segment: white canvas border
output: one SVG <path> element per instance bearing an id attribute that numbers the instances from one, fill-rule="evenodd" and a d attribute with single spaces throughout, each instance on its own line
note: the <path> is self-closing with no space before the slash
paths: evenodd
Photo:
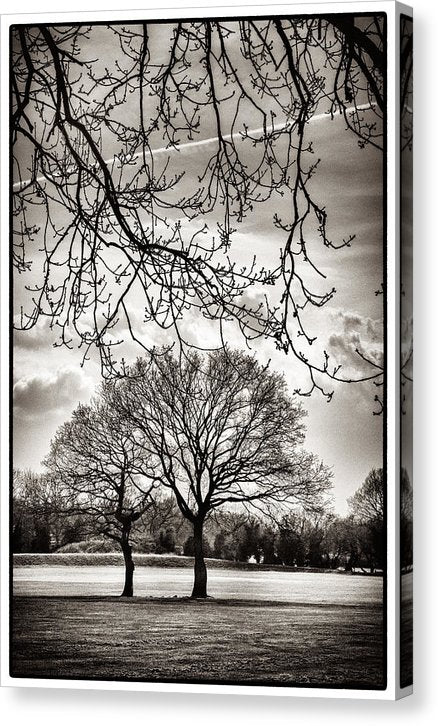
<path id="1" fill-rule="evenodd" d="M 72 12 L 8 15 L 1 17 L 1 195 L 1 322 L 0 326 L 1 356 L 1 481 L 1 634 L 2 643 L 1 664 L 1 683 L 6 686 L 171 692 L 337 698 L 357 698 L 381 700 L 391 700 L 410 691 L 411 687 L 398 689 L 399 594 L 398 543 L 399 436 L 399 381 L 398 376 L 399 348 L 399 290 L 397 274 L 399 266 L 398 178 L 397 171 L 398 128 L 395 115 L 398 86 L 397 58 L 398 40 L 397 36 L 399 13 L 412 14 L 412 9 L 389 1 L 379 2 L 353 2 L 259 5 L 219 5 L 206 8 L 199 4 L 183 7 L 174 3 L 163 7 L 144 10 Z M 169 19 L 176 17 L 260 15 L 267 14 L 316 14 L 320 12 L 375 12 L 379 9 L 387 14 L 388 34 L 387 105 L 387 397 L 387 464 L 388 486 L 387 506 L 388 548 L 387 587 L 387 687 L 385 691 L 372 690 L 200 684 L 13 678 L 9 676 L 9 441 L 9 359 L 9 220 L 7 212 L 9 205 L 9 134 L 8 63 L 9 27 L 15 23 L 26 23 L 33 19 L 40 23 L 104 20 Z"/>

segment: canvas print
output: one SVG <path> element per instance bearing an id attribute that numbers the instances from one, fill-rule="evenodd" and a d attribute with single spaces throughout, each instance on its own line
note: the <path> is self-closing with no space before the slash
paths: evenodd
<path id="1" fill-rule="evenodd" d="M 373 690 L 386 689 L 386 587 L 387 545 L 386 470 L 387 32 L 386 13 L 139 19 L 14 24 L 10 29 L 11 433 L 10 510 L 11 576 L 10 676 L 22 678 L 283 686 Z"/>

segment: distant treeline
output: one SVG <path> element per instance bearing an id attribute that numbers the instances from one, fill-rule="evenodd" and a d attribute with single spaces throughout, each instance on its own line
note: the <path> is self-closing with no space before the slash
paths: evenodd
<path id="1" fill-rule="evenodd" d="M 295 511 L 283 516 L 277 522 L 274 517 L 256 517 L 243 512 L 224 511 L 215 513 L 206 523 L 203 546 L 205 556 L 239 562 L 252 562 L 302 567 L 385 570 L 386 544 L 384 513 L 384 486 L 382 469 L 371 471 L 364 483 L 349 500 L 349 515 L 341 517 L 329 512 L 315 512 Z M 83 515 L 64 515 L 61 506 L 57 507 L 56 484 L 52 479 L 29 472 L 16 471 L 14 477 L 13 523 L 12 544 L 13 552 L 108 552 L 114 550 L 114 542 L 93 531 L 93 519 Z M 181 515 L 171 497 L 162 499 L 146 512 L 137 528 L 133 548 L 135 552 L 161 554 L 170 553 L 193 556 L 194 546 L 191 525 Z M 412 492 L 407 473 L 402 473 L 402 544 L 401 553 L 402 567 L 409 567 L 412 563 Z"/>

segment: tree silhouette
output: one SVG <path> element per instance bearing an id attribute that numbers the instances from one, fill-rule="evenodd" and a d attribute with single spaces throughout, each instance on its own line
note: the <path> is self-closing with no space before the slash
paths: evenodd
<path id="1" fill-rule="evenodd" d="M 412 19 L 405 16 L 401 16 L 400 21 L 401 25 L 400 30 L 400 138 L 400 149 L 402 153 L 407 150 L 412 151 L 413 131 L 413 110 L 412 106 L 413 90 L 413 42 Z"/>
<path id="2" fill-rule="evenodd" d="M 69 542 L 83 530 L 83 523 L 78 516 L 67 517 L 62 513 L 65 508 L 64 489 L 62 484 L 57 478 L 46 473 L 38 474 L 30 470 L 23 470 L 14 469 L 12 473 L 13 523 L 13 531 L 14 551 L 26 551 L 46 552 L 55 550 Z"/>
<path id="3" fill-rule="evenodd" d="M 406 469 L 402 468 L 401 473 L 400 496 L 400 565 L 402 570 L 412 566 L 413 562 L 413 489 Z"/>
<path id="4" fill-rule="evenodd" d="M 69 420 L 60 427 L 51 443 L 50 452 L 43 462 L 51 473 L 63 484 L 64 514 L 83 513 L 93 521 L 93 531 L 109 538 L 120 546 L 125 560 L 125 582 L 122 596 L 133 596 L 133 584 L 134 564 L 132 556 L 132 530 L 145 512 L 153 506 L 153 491 L 157 482 L 144 448 L 133 441 L 126 421 L 115 407 L 112 383 L 105 383 L 101 389 L 100 396 L 93 399 L 89 405 L 78 405 Z"/>
<path id="5" fill-rule="evenodd" d="M 158 25 L 152 23 L 95 25 L 17 26 L 13 29 L 12 74 L 13 257 L 25 299 L 16 316 L 16 327 L 27 331 L 44 319 L 57 334 L 57 345 L 80 346 L 85 360 L 97 347 L 105 376 L 120 370 L 115 350 L 125 339 L 132 339 L 147 352 L 153 350 L 153 329 L 170 331 L 173 342 L 189 345 L 182 321 L 189 311 L 197 311 L 216 324 L 223 339 L 225 325 L 234 321 L 248 343 L 259 337 L 271 338 L 279 349 L 293 354 L 307 370 L 309 385 L 299 392 L 309 395 L 315 388 L 331 398 L 326 378 L 351 381 L 325 352 L 312 353 L 316 336 L 307 330 L 302 311 L 323 306 L 336 294 L 332 285 L 321 291 L 323 274 L 315 260 L 316 243 L 334 249 L 351 245 L 354 230 L 338 241 L 330 239 L 324 202 L 315 198 L 311 181 L 318 170 L 309 125 L 317 113 L 340 114 L 360 145 L 382 147 L 385 106 L 385 15 L 338 15 L 262 19 L 184 21 Z M 268 200 L 272 222 L 283 238 L 273 269 L 267 269 L 248 254 L 243 263 L 235 254 L 234 233 Z M 184 148 L 198 141 L 203 149 L 195 179 L 188 178 L 183 159 Z M 358 350 L 358 361 L 367 366 L 356 378 L 381 383 L 383 371 Z M 288 199 L 287 213 L 275 211 L 279 198 Z M 99 58 L 95 48 L 110 47 L 112 52 Z"/>
<path id="6" fill-rule="evenodd" d="M 383 469 L 372 469 L 362 485 L 348 501 L 353 514 L 363 521 L 370 521 L 374 519 L 383 519 L 384 515 L 385 483 L 385 479 Z"/>
<path id="7" fill-rule="evenodd" d="M 385 568 L 386 539 L 385 514 L 386 479 L 383 468 L 372 469 L 361 486 L 348 501 L 352 515 L 363 527 L 360 539 L 362 553 L 367 558 L 371 571 L 376 567 Z"/>
<path id="8" fill-rule="evenodd" d="M 162 485 L 172 491 L 183 516 L 192 524 L 195 561 L 195 576 L 192 597 L 207 597 L 207 576 L 203 548 L 203 529 L 207 517 L 220 507 L 241 505 L 259 508 L 263 505 L 287 506 L 299 502 L 315 508 L 330 485 L 330 474 L 324 466 L 301 448 L 304 439 L 303 410 L 300 404 L 288 396 L 283 377 L 258 364 L 254 358 L 238 351 L 218 350 L 205 356 L 192 352 L 178 360 L 169 353 L 159 356 L 154 364 L 141 360 L 129 369 L 127 378 L 119 380 L 118 393 L 124 416 L 130 419 L 133 436 L 155 463 L 155 475 Z"/>

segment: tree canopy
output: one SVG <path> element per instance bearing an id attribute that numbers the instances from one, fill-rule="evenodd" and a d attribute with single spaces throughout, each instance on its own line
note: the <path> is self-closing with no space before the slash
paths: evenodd
<path id="1" fill-rule="evenodd" d="M 383 469 L 372 469 L 361 486 L 349 500 L 349 502 L 352 513 L 360 519 L 366 521 L 379 520 L 383 520 L 385 508 L 386 484 Z"/>
<path id="2" fill-rule="evenodd" d="M 87 405 L 80 404 L 74 411 L 70 419 L 60 427 L 51 443 L 50 451 L 44 462 L 52 476 L 60 483 L 64 504 L 64 514 L 69 515 L 75 513 L 86 514 L 92 521 L 95 532 L 111 539 L 121 547 L 125 560 L 125 585 L 122 595 L 133 596 L 132 529 L 153 503 L 153 491 L 158 481 L 145 448 L 136 443 L 130 433 L 129 424 L 115 404 L 113 387 L 109 382 L 101 386 L 100 394 Z"/>
<path id="3" fill-rule="evenodd" d="M 172 491 L 183 516 L 194 526 L 195 572 L 194 596 L 206 597 L 206 574 L 202 550 L 202 529 L 208 515 L 223 506 L 250 506 L 257 509 L 272 505 L 278 508 L 295 504 L 316 508 L 323 503 L 323 495 L 330 487 L 330 472 L 314 456 L 303 450 L 305 413 L 300 403 L 288 395 L 284 378 L 258 363 L 254 357 L 241 352 L 223 349 L 204 356 L 194 352 L 178 359 L 167 351 L 153 362 L 140 360 L 127 371 L 127 377 L 119 381 L 117 388 L 124 414 L 131 422 L 134 436 L 156 464 L 156 475 L 162 485 Z"/>
<path id="4" fill-rule="evenodd" d="M 316 244 L 332 250 L 351 244 L 355 230 L 346 230 L 344 238 L 331 240 L 324 200 L 316 199 L 312 182 L 320 164 L 313 151 L 310 121 L 319 114 L 340 115 L 361 146 L 383 147 L 385 102 L 385 15 L 338 15 L 280 18 L 99 25 L 16 26 L 12 35 L 12 106 L 14 259 L 24 297 L 16 316 L 16 328 L 28 330 L 44 319 L 55 330 L 59 345 L 80 345 L 85 359 L 97 347 L 105 375 L 116 371 L 117 346 L 129 337 L 149 352 L 152 328 L 169 331 L 174 341 L 187 345 L 182 320 L 191 309 L 216 322 L 222 337 L 224 325 L 234 321 L 246 342 L 265 336 L 283 351 L 292 353 L 308 371 L 308 394 L 316 388 L 331 398 L 326 379 L 350 380 L 324 351 L 314 352 L 315 334 L 308 330 L 302 311 L 324 306 L 335 293 L 315 259 Z M 240 260 L 233 241 L 242 224 L 269 200 L 271 228 L 279 230 L 282 241 L 270 270 L 250 254 Z M 196 178 L 187 178 L 183 151 L 193 143 L 206 152 L 200 155 Z M 357 351 L 367 369 L 357 377 L 381 383 L 383 369 Z M 98 54 L 101 47 L 112 47 L 112 58 Z"/>
<path id="5" fill-rule="evenodd" d="M 370 470 L 362 485 L 348 501 L 353 518 L 362 526 L 363 530 L 360 535 L 362 552 L 368 560 L 369 565 L 372 571 L 376 567 L 386 569 L 386 536 L 385 513 L 386 487 L 386 475 L 382 468 Z"/>

